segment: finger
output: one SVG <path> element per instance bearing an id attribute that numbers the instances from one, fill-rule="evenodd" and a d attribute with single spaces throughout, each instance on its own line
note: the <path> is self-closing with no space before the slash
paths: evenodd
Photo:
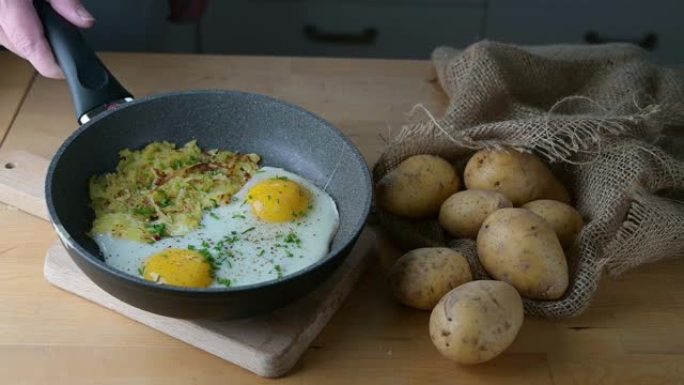
<path id="1" fill-rule="evenodd" d="M 12 45 L 8 38 L 6 36 L 1 27 L 0 30 L 0 45 L 4 47 L 8 50 L 14 52 L 15 52 L 15 50 Z"/>
<path id="2" fill-rule="evenodd" d="M 89 13 L 79 0 L 50 0 L 50 4 L 54 10 L 70 22 L 75 25 L 82 28 L 89 28 L 94 24 L 95 20 L 93 16 Z"/>
<path id="3" fill-rule="evenodd" d="M 15 53 L 29 61 L 35 67 L 38 72 L 44 76 L 52 78 L 63 78 L 63 74 L 56 62 L 49 46 L 44 36 L 42 26 L 30 0 L 5 0 L 0 2 L 0 27 L 4 31 L 5 37 Z"/>

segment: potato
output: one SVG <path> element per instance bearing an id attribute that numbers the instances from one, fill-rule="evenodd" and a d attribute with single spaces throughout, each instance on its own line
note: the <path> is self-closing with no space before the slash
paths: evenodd
<path id="1" fill-rule="evenodd" d="M 441 206 L 438 219 L 441 226 L 454 237 L 475 239 L 480 228 L 483 222 L 487 216 L 498 209 L 508 207 L 513 207 L 511 201 L 504 195 L 498 192 L 473 189 L 459 192 L 448 198 Z"/>
<path id="2" fill-rule="evenodd" d="M 562 247 L 551 225 L 541 217 L 528 210 L 519 208 L 505 208 L 496 211 L 486 218 L 477 236 L 477 250 L 480 262 L 489 275 L 496 279 L 508 282 L 518 290 L 525 297 L 542 300 L 559 299 L 567 289 L 569 281 L 567 264 Z"/>
<path id="3" fill-rule="evenodd" d="M 446 357 L 462 364 L 474 364 L 491 360 L 509 347 L 514 340 L 522 324 L 524 317 L 522 300 L 517 291 L 507 283 L 499 281 L 482 280 L 467 283 L 456 288 L 443 297 L 432 311 L 429 325 L 430 337 L 440 353 Z"/>
<path id="4" fill-rule="evenodd" d="M 564 185 L 559 182 L 558 180 L 554 180 L 548 190 L 544 195 L 545 199 L 553 200 L 569 204 L 571 203 L 571 199 L 569 194 L 567 190 Z"/>
<path id="5" fill-rule="evenodd" d="M 472 280 L 472 275 L 467 261 L 464 255 L 449 248 L 419 248 L 411 251 L 399 258 L 390 271 L 389 282 L 392 293 L 401 303 L 418 309 L 431 310 L 444 295 L 452 289 L 464 283 Z"/>
<path id="6" fill-rule="evenodd" d="M 532 154 L 518 152 L 513 150 L 480 150 L 472 156 L 465 167 L 464 178 L 465 185 L 469 189 L 478 189 L 498 191 L 508 197 L 515 206 L 519 206 L 530 201 L 545 198 L 550 194 L 560 196 L 562 192 L 556 184 L 558 183 L 548 167 L 536 156 Z"/>
<path id="7" fill-rule="evenodd" d="M 376 185 L 376 196 L 379 207 L 395 215 L 408 218 L 423 218 L 437 216 L 441 203 L 460 188 L 460 179 L 454 167 L 448 162 L 440 157 L 429 155 L 417 155 L 408 158 L 383 177 Z"/>
<path id="8" fill-rule="evenodd" d="M 525 204 L 521 207 L 531 211 L 546 220 L 552 227 L 562 245 L 566 247 L 572 243 L 581 230 L 584 224 L 581 216 L 577 210 L 568 204 L 552 200 L 536 200 Z"/>

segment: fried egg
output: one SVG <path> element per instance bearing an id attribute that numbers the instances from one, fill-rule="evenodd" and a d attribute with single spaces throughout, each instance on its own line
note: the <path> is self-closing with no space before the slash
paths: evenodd
<path id="1" fill-rule="evenodd" d="M 99 247 L 107 264 L 119 270 L 161 284 L 198 288 L 248 285 L 285 277 L 317 262 L 327 255 L 330 244 L 339 225 L 339 215 L 334 201 L 327 193 L 304 178 L 280 168 L 263 167 L 234 195 L 231 203 L 204 212 L 200 228 L 182 236 L 164 238 L 153 243 L 144 243 L 115 237 L 111 233 L 93 234 L 93 238 Z"/>

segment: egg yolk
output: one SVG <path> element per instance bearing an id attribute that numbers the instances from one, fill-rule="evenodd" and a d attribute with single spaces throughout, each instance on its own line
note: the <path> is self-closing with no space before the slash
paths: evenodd
<path id="1" fill-rule="evenodd" d="M 210 286 L 213 281 L 211 270 L 211 266 L 203 257 L 199 252 L 185 249 L 175 249 L 171 248 L 162 251 L 151 256 L 145 264 L 143 275 L 144 279 L 155 282 L 178 286 L 196 288 L 202 288 Z"/>
<path id="2" fill-rule="evenodd" d="M 296 182 L 283 178 L 275 178 L 262 181 L 256 184 L 249 190 L 247 201 L 251 206 L 254 213 L 257 217 L 267 222 L 284 222 L 291 221 L 305 214 L 309 207 L 309 195 L 306 189 Z"/>

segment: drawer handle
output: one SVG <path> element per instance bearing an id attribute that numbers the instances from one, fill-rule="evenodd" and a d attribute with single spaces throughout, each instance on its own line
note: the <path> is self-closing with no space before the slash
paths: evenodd
<path id="1" fill-rule="evenodd" d="M 584 39 L 586 43 L 593 44 L 600 44 L 614 42 L 621 42 L 632 43 L 637 45 L 646 50 L 651 51 L 656 48 L 658 40 L 657 34 L 653 33 L 646 33 L 643 37 L 630 39 L 631 38 L 610 38 L 602 36 L 596 31 L 588 31 L 585 35 Z"/>
<path id="2" fill-rule="evenodd" d="M 310 40 L 319 43 L 324 43 L 344 45 L 373 45 L 378 35 L 377 29 L 370 27 L 365 28 L 361 31 L 356 33 L 341 33 L 329 32 L 321 30 L 317 27 L 309 24 L 304 26 L 303 31 L 304 35 Z"/>

